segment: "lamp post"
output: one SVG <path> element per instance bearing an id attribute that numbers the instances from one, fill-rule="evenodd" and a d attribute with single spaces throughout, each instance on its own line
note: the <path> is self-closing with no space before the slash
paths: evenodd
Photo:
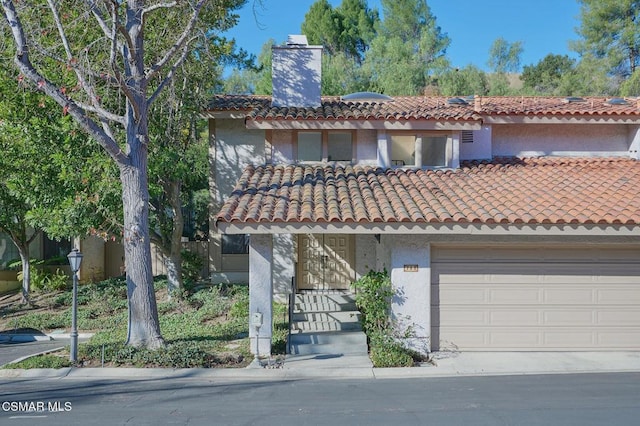
<path id="1" fill-rule="evenodd" d="M 83 256 L 81 252 L 75 248 L 67 255 L 73 276 L 73 286 L 72 309 L 72 327 L 70 335 L 70 361 L 75 364 L 77 362 L 78 346 L 77 316 L 77 297 L 78 277 L 77 272 L 79 271 Z"/>

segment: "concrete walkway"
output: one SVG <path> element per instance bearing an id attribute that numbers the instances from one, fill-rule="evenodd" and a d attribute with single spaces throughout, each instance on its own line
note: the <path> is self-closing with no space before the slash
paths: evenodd
<path id="1" fill-rule="evenodd" d="M 0 370 L 0 377 L 39 377 L 80 379 L 85 378 L 136 378 L 140 379 L 159 378 L 174 379 L 196 377 L 227 380 L 236 379 L 258 379 L 271 380 L 317 378 L 365 378 L 384 379 L 418 377 L 446 377 L 492 375 L 555 374 L 616 372 L 640 372 L 640 352 L 490 352 L 446 353 L 433 353 L 433 360 L 418 367 L 406 368 L 373 368 L 368 357 L 356 355 L 332 356 L 320 355 L 292 356 L 285 359 L 283 363 L 272 363 L 271 368 L 215 369 L 194 368 L 190 369 L 142 368 L 78 368 L 18 370 Z"/>
<path id="2" fill-rule="evenodd" d="M 373 378 L 437 377 L 458 376 L 544 374 L 619 372 L 640 372 L 640 352 L 437 352 L 432 354 L 431 361 L 420 366 L 408 368 L 374 368 L 368 356 L 355 354 L 335 355 L 318 354 L 310 355 L 288 355 L 283 362 L 263 360 L 261 364 L 268 368 L 262 368 L 254 363 L 249 368 L 239 369 L 228 368 L 210 369 L 198 368 L 188 369 L 82 368 L 15 370 L 0 370 L 0 377 L 100 377 L 119 378 L 136 377 L 140 378 L 155 377 L 197 377 L 286 379 L 303 378 L 344 378 L 348 377 Z M 0 365 L 69 345 L 69 334 L 31 335 L 12 335 L 10 339 L 6 334 L 0 338 Z M 85 341 L 91 335 L 81 333 L 79 341 Z"/>

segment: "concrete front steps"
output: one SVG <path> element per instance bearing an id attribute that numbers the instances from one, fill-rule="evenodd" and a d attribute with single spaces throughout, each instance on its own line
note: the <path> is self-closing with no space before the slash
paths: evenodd
<path id="1" fill-rule="evenodd" d="M 368 355 L 366 337 L 361 328 L 360 319 L 361 315 L 356 306 L 354 296 L 345 292 L 309 292 L 296 295 L 292 324 L 292 333 L 290 337 L 290 347 L 292 355 Z"/>

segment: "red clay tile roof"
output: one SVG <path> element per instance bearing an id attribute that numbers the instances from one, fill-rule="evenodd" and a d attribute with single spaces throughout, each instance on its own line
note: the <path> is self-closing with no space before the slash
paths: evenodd
<path id="1" fill-rule="evenodd" d="M 216 221 L 230 223 L 328 223 L 368 223 L 373 222 L 517 224 L 615 224 L 640 225 L 640 161 L 620 158 L 576 158 L 542 157 L 519 159 L 495 159 L 490 162 L 466 162 L 457 170 L 430 170 L 386 169 L 364 166 L 323 166 L 283 165 L 249 166 L 238 181 L 235 189 L 217 216 Z"/>
<path id="2" fill-rule="evenodd" d="M 449 105 L 447 97 L 420 96 L 406 97 L 394 97 L 393 101 L 385 102 L 342 101 L 339 97 L 323 97 L 321 106 L 316 108 L 278 107 L 271 106 L 271 98 L 267 96 L 235 95 L 216 95 L 209 105 L 209 112 L 224 111 L 244 111 L 249 119 L 258 121 L 279 120 L 435 120 L 452 121 L 479 121 L 484 117 L 498 117 L 507 115 L 526 116 L 573 116 L 596 117 L 616 117 L 631 116 L 640 117 L 640 111 L 635 100 L 629 100 L 623 105 L 610 105 L 606 97 L 588 97 L 579 102 L 567 102 L 567 98 L 557 97 L 483 97 L 468 100 L 466 105 Z"/>

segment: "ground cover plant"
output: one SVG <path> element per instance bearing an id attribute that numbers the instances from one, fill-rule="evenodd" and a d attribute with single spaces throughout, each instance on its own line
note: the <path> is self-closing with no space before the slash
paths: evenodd
<path id="1" fill-rule="evenodd" d="M 156 350 L 148 350 L 125 345 L 127 329 L 127 314 L 126 281 L 121 278 L 109 279 L 98 283 L 81 285 L 78 290 L 78 328 L 80 332 L 94 332 L 94 336 L 87 342 L 79 345 L 78 367 L 168 367 L 177 368 L 200 367 L 245 367 L 252 359 L 249 349 L 248 328 L 248 287 L 244 285 L 216 285 L 196 287 L 182 297 L 169 300 L 166 296 L 166 278 L 160 276 L 154 280 L 160 323 L 166 345 Z M 30 306 L 20 305 L 17 295 L 0 297 L 0 331 L 34 329 L 47 333 L 57 330 L 68 330 L 71 323 L 71 290 L 61 291 L 35 292 Z M 276 305 L 274 312 L 274 354 L 284 353 L 287 325 L 286 310 L 284 306 Z M 31 359 L 10 367 L 15 368 L 58 368 L 68 366 L 63 360 L 68 358 L 68 351 Z"/>

